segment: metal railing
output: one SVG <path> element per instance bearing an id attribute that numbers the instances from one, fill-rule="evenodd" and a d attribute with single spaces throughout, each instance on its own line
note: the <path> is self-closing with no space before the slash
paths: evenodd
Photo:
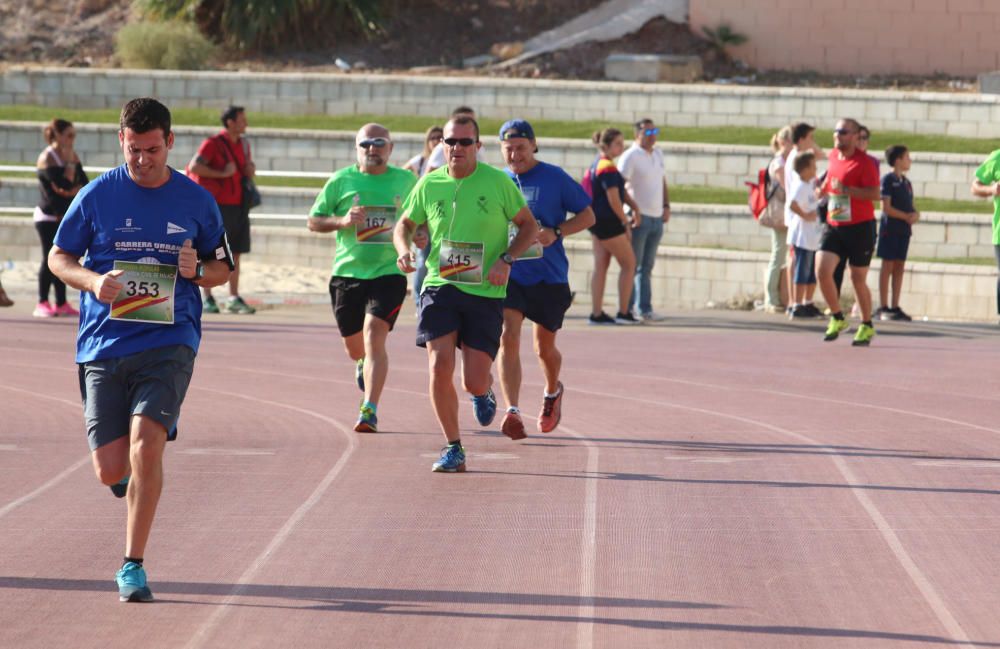
<path id="1" fill-rule="evenodd" d="M 257 171 L 256 175 L 264 177 L 315 178 L 327 179 L 332 175 L 328 172 L 282 171 L 263 170 Z M 286 221 L 292 219 L 301 219 L 304 224 L 307 215 L 303 213 L 258 213 L 251 211 L 250 216 L 251 220 L 263 222 L 274 221 Z M 34 207 L 0 207 L 0 216 L 29 216 L 34 212 Z M 26 165 L 0 165 L 0 173 L 5 172 L 34 173 L 38 168 Z M 89 166 L 82 167 L 87 173 L 100 174 L 108 171 L 111 167 Z"/>

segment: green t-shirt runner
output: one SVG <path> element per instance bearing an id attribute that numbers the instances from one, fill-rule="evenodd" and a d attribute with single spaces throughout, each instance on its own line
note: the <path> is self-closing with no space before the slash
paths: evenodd
<path id="1" fill-rule="evenodd" d="M 383 174 L 366 174 L 361 172 L 356 164 L 336 171 L 318 195 L 310 212 L 311 217 L 345 216 L 355 203 L 366 208 L 367 218 L 364 224 L 336 230 L 336 247 L 332 270 L 333 276 L 369 279 L 392 274 L 401 275 L 396 263 L 397 256 L 392 243 L 392 236 L 400 206 L 417 182 L 412 172 L 390 165 Z"/>
<path id="2" fill-rule="evenodd" d="M 975 173 L 976 178 L 984 185 L 990 185 L 995 182 L 1000 181 L 1000 149 L 992 152 L 986 160 L 977 169 Z M 992 231 L 993 235 L 992 242 L 995 245 L 1000 245 L 1000 197 L 993 197 L 994 211 L 992 225 Z"/>
<path id="3" fill-rule="evenodd" d="M 526 201 L 517 187 L 505 172 L 483 163 L 478 163 L 473 174 L 456 181 L 449 175 L 447 167 L 442 167 L 421 178 L 403 205 L 403 213 L 417 225 L 427 223 L 430 236 L 430 247 L 427 258 L 427 273 L 424 286 L 452 285 L 466 293 L 489 298 L 505 298 L 507 286 L 494 286 L 488 280 L 489 269 L 508 248 L 508 225 L 522 208 L 526 208 Z"/>

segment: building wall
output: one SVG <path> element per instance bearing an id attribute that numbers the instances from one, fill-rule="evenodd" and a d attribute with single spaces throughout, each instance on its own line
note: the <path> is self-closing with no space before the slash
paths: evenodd
<path id="1" fill-rule="evenodd" d="M 1000 68 L 1000 3 L 995 0 L 690 0 L 689 14 L 692 30 L 700 34 L 703 26 L 714 28 L 723 23 L 749 38 L 747 43 L 730 51 L 735 57 L 761 69 L 811 70 L 835 74 L 910 74 L 929 75 L 937 72 L 970 76 Z"/>

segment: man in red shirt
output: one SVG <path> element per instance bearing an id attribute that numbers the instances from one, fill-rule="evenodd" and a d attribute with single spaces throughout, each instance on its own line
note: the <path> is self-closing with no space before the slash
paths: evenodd
<path id="1" fill-rule="evenodd" d="M 187 172 L 189 177 L 212 194 L 218 205 L 234 259 L 235 267 L 230 276 L 229 283 L 230 299 L 221 309 L 227 313 L 251 314 L 256 310 L 246 304 L 239 293 L 240 255 L 250 251 L 250 233 L 249 210 L 245 200 L 242 184 L 244 177 L 251 178 L 255 175 L 255 166 L 251 158 L 249 143 L 242 139 L 248 124 L 244 108 L 239 106 L 230 106 L 220 115 L 224 129 L 216 135 L 205 139 L 188 165 Z M 204 313 L 220 313 L 220 307 L 216 303 L 209 289 L 203 287 Z"/>
<path id="2" fill-rule="evenodd" d="M 835 149 L 830 152 L 828 171 L 822 190 L 828 197 L 828 214 L 816 260 L 818 281 L 825 300 L 831 308 L 832 316 L 825 335 L 824 341 L 833 341 L 850 326 L 840 308 L 838 293 L 834 278 L 834 271 L 842 258 L 847 258 L 850 265 L 850 275 L 862 316 L 862 322 L 857 331 L 853 342 L 854 346 L 868 346 L 875 334 L 871 319 L 872 313 L 871 295 L 866 283 L 867 274 L 876 241 L 876 223 L 873 202 L 880 199 L 880 181 L 877 168 L 866 153 L 858 147 L 860 125 L 855 119 L 839 119 L 834 131 Z"/>

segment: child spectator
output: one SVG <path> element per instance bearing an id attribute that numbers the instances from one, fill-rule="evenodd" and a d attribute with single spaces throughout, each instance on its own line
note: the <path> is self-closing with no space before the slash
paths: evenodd
<path id="1" fill-rule="evenodd" d="M 797 178 L 793 175 L 790 189 L 792 198 L 789 206 L 793 216 L 788 232 L 788 243 L 794 247 L 793 284 L 791 318 L 814 318 L 822 315 L 812 301 L 816 289 L 815 254 L 820 245 L 821 227 L 816 211 L 818 200 L 815 191 L 815 181 L 817 173 L 816 156 L 811 152 L 802 152 L 797 155 L 794 161 L 794 168 Z"/>
<path id="2" fill-rule="evenodd" d="M 882 206 L 876 254 L 882 261 L 879 279 L 880 308 L 875 314 L 882 320 L 911 321 L 911 317 L 900 308 L 899 302 L 904 270 L 913 225 L 919 218 L 919 213 L 914 209 L 912 185 L 905 175 L 912 165 L 907 147 L 895 144 L 886 150 L 886 161 L 892 168 L 892 172 L 886 174 L 881 180 L 881 200 Z M 891 307 L 888 300 L 890 281 L 892 293 Z"/>

